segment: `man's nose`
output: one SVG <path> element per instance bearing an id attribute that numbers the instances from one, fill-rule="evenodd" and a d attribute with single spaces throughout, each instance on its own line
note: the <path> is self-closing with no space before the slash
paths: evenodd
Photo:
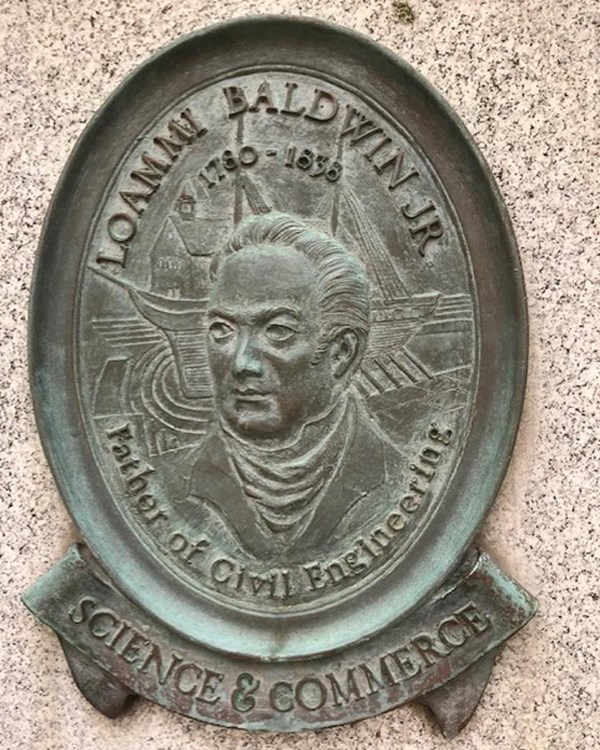
<path id="1" fill-rule="evenodd" d="M 242 330 L 239 335 L 235 352 L 233 364 L 234 375 L 252 375 L 259 376 L 263 374 L 263 365 L 258 348 L 250 333 Z"/>

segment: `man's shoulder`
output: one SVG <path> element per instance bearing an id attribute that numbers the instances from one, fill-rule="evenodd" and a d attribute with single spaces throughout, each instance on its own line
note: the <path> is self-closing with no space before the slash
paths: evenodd
<path id="1" fill-rule="evenodd" d="M 354 404 L 355 414 L 353 433 L 349 437 L 346 451 L 331 488 L 330 494 L 337 495 L 341 494 L 340 500 L 343 504 L 352 503 L 351 498 L 362 498 L 384 483 L 400 469 L 404 462 L 403 456 L 396 448 L 391 439 L 382 429 L 376 420 L 368 411 L 365 405 L 359 402 Z"/>
<path id="2" fill-rule="evenodd" d="M 192 468 L 188 485 L 188 494 L 200 497 L 205 489 L 207 477 L 221 474 L 224 470 L 229 472 L 230 468 L 226 447 L 222 435 L 218 429 L 212 427 L 198 445 L 191 457 Z"/>
<path id="3" fill-rule="evenodd" d="M 195 527 L 206 526 L 208 520 L 213 519 L 215 515 L 223 519 L 227 518 L 233 509 L 229 506 L 238 504 L 241 489 L 229 460 L 225 442 L 218 429 L 212 428 L 199 444 L 190 458 L 192 467 L 185 495 L 177 499 L 176 504 L 179 515 Z"/>
<path id="4" fill-rule="evenodd" d="M 355 436 L 347 458 L 366 460 L 370 462 L 380 460 L 385 473 L 401 467 L 405 463 L 406 457 L 401 448 L 395 445 L 391 438 L 382 428 L 375 417 L 370 413 L 365 405 L 360 404 L 357 409 Z"/>
<path id="5" fill-rule="evenodd" d="M 192 459 L 193 463 L 186 494 L 178 503 L 178 510 L 197 521 L 201 509 L 211 514 L 216 512 L 231 523 L 239 520 L 247 522 L 242 488 L 230 459 L 224 439 L 217 428 L 213 428 L 199 445 Z"/>

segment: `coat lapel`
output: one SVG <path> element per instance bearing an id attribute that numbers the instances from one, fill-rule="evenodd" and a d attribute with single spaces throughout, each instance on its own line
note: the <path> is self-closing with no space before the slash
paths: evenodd
<path id="1" fill-rule="evenodd" d="M 307 549 L 325 544 L 338 525 L 356 503 L 385 481 L 385 466 L 383 445 L 381 440 L 368 424 L 368 418 L 359 411 L 354 438 L 341 467 L 333 478 L 327 492 L 320 502 L 311 520 L 306 528 L 293 544 L 293 549 Z"/>
<path id="2" fill-rule="evenodd" d="M 244 547 L 256 557 L 265 558 L 272 554 L 273 546 L 269 536 L 259 527 L 259 520 L 244 494 L 233 465 L 229 458 L 223 439 L 216 432 L 202 444 L 200 455 L 194 466 L 187 494 L 195 499 L 209 503 L 228 523 Z"/>

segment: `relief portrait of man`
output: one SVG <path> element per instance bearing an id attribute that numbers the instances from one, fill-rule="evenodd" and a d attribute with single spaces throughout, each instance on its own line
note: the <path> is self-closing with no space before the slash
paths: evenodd
<path id="1" fill-rule="evenodd" d="M 287 214 L 271 213 L 248 218 L 237 227 L 225 251 L 216 256 L 208 312 L 207 348 L 216 412 L 215 424 L 198 447 L 186 497 L 180 504 L 180 512 L 200 530 L 223 525 L 238 546 L 250 556 L 260 560 L 301 559 L 326 549 L 342 526 L 356 534 L 365 518 L 373 513 L 373 493 L 397 472 L 400 457 L 350 385 L 365 353 L 369 331 L 369 285 L 364 267 L 341 243 Z"/>

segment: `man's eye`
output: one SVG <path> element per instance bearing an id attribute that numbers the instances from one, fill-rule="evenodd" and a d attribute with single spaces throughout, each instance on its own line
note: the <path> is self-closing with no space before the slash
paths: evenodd
<path id="1" fill-rule="evenodd" d="M 231 337 L 234 333 L 234 329 L 226 323 L 222 322 L 213 322 L 210 326 L 209 330 L 212 337 L 215 341 L 219 342 L 223 342 Z"/>
<path id="2" fill-rule="evenodd" d="M 279 324 L 271 324 L 267 326 L 266 331 L 267 337 L 274 342 L 283 342 L 292 338 L 296 332 L 295 330 L 287 326 Z"/>

